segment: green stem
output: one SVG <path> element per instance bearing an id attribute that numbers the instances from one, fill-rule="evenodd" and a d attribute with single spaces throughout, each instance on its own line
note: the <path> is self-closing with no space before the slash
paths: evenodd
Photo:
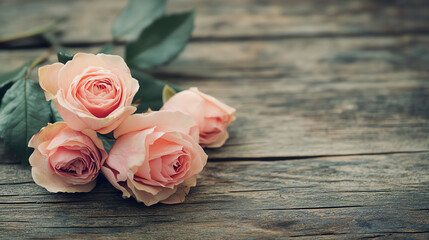
<path id="1" fill-rule="evenodd" d="M 51 23 L 47 25 L 42 26 L 32 30 L 30 30 L 26 32 L 20 33 L 16 35 L 2 38 L 0 38 L 0 43 L 3 43 L 16 40 L 23 39 L 40 35 L 44 33 L 48 32 L 52 30 L 57 26 L 59 22 L 55 22 L 57 23 Z"/>
<path id="2" fill-rule="evenodd" d="M 28 79 L 33 68 L 34 68 L 40 64 L 48 60 L 50 55 L 54 52 L 56 51 L 57 46 L 55 45 L 53 45 L 44 53 L 32 62 L 28 68 L 25 77 L 25 79 Z"/>

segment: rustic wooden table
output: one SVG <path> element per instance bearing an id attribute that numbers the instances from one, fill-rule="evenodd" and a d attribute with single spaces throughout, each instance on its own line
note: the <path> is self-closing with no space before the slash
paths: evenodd
<path id="1" fill-rule="evenodd" d="M 295 0 L 173 0 L 168 6 L 168 13 L 195 8 L 197 12 L 196 27 L 192 41 L 177 61 L 154 72 L 155 76 L 184 88 L 195 86 L 237 108 L 237 121 L 230 126 L 231 137 L 222 149 L 208 151 L 210 160 L 184 204 L 146 207 L 133 199 L 123 200 L 120 193 L 102 177 L 93 192 L 85 194 L 51 194 L 33 182 L 29 168 L 17 164 L 0 143 L 0 238 L 92 238 L 157 238 L 161 239 L 238 238 L 400 238 L 429 239 L 429 1 L 420 0 L 386 1 L 352 0 L 307 1 Z M 23 31 L 37 25 L 67 16 L 60 42 L 74 51 L 97 52 L 101 45 L 110 39 L 110 24 L 127 1 L 107 0 L 101 1 L 1 0 L 0 5 L 1 33 Z M 0 48 L 0 71 L 10 70 L 47 51 L 42 45 L 31 46 L 26 48 Z M 117 53 L 122 55 L 123 47 L 118 46 Z"/>

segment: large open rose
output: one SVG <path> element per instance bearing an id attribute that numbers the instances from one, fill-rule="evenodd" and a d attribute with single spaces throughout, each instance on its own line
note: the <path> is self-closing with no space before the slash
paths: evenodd
<path id="1" fill-rule="evenodd" d="M 161 109 L 162 110 L 180 111 L 185 113 L 191 115 L 198 124 L 200 133 L 199 142 L 202 146 L 207 147 L 214 148 L 222 146 L 229 137 L 227 130 L 227 128 L 231 122 L 235 120 L 235 109 L 221 102 L 215 98 L 201 92 L 196 88 L 191 88 L 188 90 L 182 91 L 176 94 L 167 101 Z"/>
<path id="2" fill-rule="evenodd" d="M 33 136 L 29 142 L 29 146 L 35 149 L 29 160 L 32 170 L 32 177 L 36 183 L 51 192 L 88 192 L 94 188 L 96 183 L 95 181 L 97 177 L 102 164 L 107 157 L 107 154 L 103 147 L 102 141 L 97 136 L 96 132 L 89 129 L 82 132 L 76 131 L 68 127 L 66 123 L 61 122 L 49 125 L 41 129 L 39 133 Z"/>
<path id="3" fill-rule="evenodd" d="M 196 176 L 203 168 L 207 161 L 207 156 L 203 150 L 198 144 L 198 128 L 195 122 L 191 117 L 180 112 L 160 111 L 144 114 L 132 115 L 126 120 L 114 131 L 114 135 L 117 139 L 110 152 L 108 158 L 102 168 L 103 173 L 113 186 L 122 191 L 124 198 L 135 197 L 137 201 L 143 202 L 148 206 L 158 202 L 169 203 L 176 203 L 183 202 L 191 187 L 196 185 Z"/>
<path id="4" fill-rule="evenodd" d="M 116 128 L 119 124 L 137 109 L 131 105 L 134 96 L 138 90 L 139 86 L 138 82 L 131 76 L 130 71 L 123 59 L 119 56 L 114 55 L 77 53 L 72 60 L 64 64 L 60 63 L 44 66 L 39 69 L 39 80 L 40 86 L 44 89 L 47 101 L 53 99 L 56 106 L 61 116 L 70 127 L 78 131 L 86 129 L 91 129 L 104 134 L 110 132 Z"/>

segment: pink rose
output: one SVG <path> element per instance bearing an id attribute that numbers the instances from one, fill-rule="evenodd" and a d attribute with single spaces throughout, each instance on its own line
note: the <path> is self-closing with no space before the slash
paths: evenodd
<path id="1" fill-rule="evenodd" d="M 107 156 L 107 154 L 103 147 L 102 141 L 98 138 L 96 132 L 88 129 L 82 132 L 76 131 L 68 127 L 66 123 L 62 122 L 58 122 L 42 128 L 40 132 L 33 136 L 29 142 L 29 146 L 35 149 L 29 160 L 32 170 L 32 177 L 36 183 L 51 192 L 67 192 L 71 193 L 78 192 L 90 192 L 95 186 L 98 173 Z"/>
<path id="2" fill-rule="evenodd" d="M 108 158 L 102 167 L 103 173 L 113 186 L 122 191 L 124 198 L 135 197 L 138 202 L 142 202 L 148 206 L 161 202 L 166 203 L 176 203 L 183 202 L 191 187 L 196 185 L 196 175 L 201 172 L 207 161 L 207 156 L 197 142 L 198 138 L 198 129 L 192 117 L 179 112 L 160 111 L 143 114 L 136 114 L 131 116 L 126 120 L 114 131 L 114 135 L 117 139 L 110 152 Z"/>
<path id="3" fill-rule="evenodd" d="M 39 82 L 44 91 L 47 100 L 53 99 L 56 106 L 61 116 L 64 120 L 72 129 L 80 131 L 84 129 L 91 129 L 103 134 L 111 132 L 124 120 L 137 109 L 131 105 L 134 96 L 138 90 L 139 86 L 138 82 L 131 76 L 130 71 L 124 61 L 120 56 L 100 54 L 95 55 L 83 53 L 77 53 L 70 62 L 69 60 L 65 65 L 60 63 L 44 66 L 39 69 Z"/>
<path id="4" fill-rule="evenodd" d="M 197 123 L 199 127 L 199 142 L 202 146 L 207 147 L 214 148 L 222 146 L 229 137 L 227 130 L 227 128 L 231 122 L 235 120 L 235 109 L 226 105 L 213 97 L 200 92 L 197 88 L 191 88 L 188 90 L 182 91 L 176 94 L 167 101 L 161 109 L 162 110 L 167 110 L 180 111 L 191 115 Z"/>

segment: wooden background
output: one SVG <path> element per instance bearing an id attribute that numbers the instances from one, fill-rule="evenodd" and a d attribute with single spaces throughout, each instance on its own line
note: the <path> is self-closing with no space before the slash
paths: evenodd
<path id="1" fill-rule="evenodd" d="M 223 148 L 208 151 L 210 160 L 184 204 L 146 207 L 133 199 L 123 200 L 120 193 L 102 177 L 93 192 L 85 194 L 52 194 L 33 183 L 29 168 L 18 165 L 0 142 L 0 238 L 79 238 L 103 239 L 108 238 L 157 238 L 161 239 L 230 238 L 328 238 L 395 238 L 428 239 L 429 233 L 429 2 L 422 0 L 385 1 L 355 0 L 213 0 L 171 0 L 167 12 L 197 9 L 196 28 L 191 42 L 181 56 L 170 65 L 152 72 L 155 76 L 184 88 L 195 86 L 237 108 L 237 119 L 230 127 L 231 137 Z M 67 17 L 62 26 L 61 42 L 73 51 L 97 52 L 110 37 L 110 24 L 127 1 L 45 0 L 0 0 L 0 36 L 20 32 Z M 0 47 L 0 71 L 8 71 L 44 53 L 45 47 L 38 43 L 16 48 Z M 116 48 L 116 54 L 123 55 L 123 45 Z"/>

